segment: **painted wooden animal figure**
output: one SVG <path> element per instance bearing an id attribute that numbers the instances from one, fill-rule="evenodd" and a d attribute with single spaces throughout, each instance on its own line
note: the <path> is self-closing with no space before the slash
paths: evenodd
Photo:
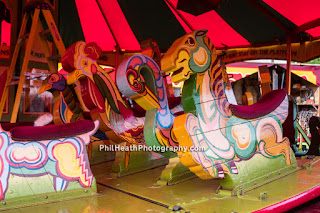
<path id="1" fill-rule="evenodd" d="M 84 119 L 82 114 L 83 110 L 80 107 L 73 89 L 72 86 L 67 85 L 66 79 L 64 78 L 62 74 L 57 73 L 49 75 L 45 81 L 40 89 L 39 88 L 38 94 L 51 90 L 54 95 L 55 99 L 53 110 L 53 115 L 55 125 L 56 124 L 69 123 L 77 120 Z M 58 95 L 54 93 L 60 93 Z"/>
<path id="2" fill-rule="evenodd" d="M 92 42 L 87 44 L 83 41 L 79 41 L 69 47 L 62 61 L 63 68 L 70 73 L 67 79 L 67 83 L 70 85 L 78 81 L 80 86 L 78 94 L 77 94 L 84 106 L 83 107 L 89 110 L 92 118 L 97 118 L 101 121 L 107 130 L 113 130 L 119 138 L 130 143 L 138 144 L 144 142 L 143 133 L 144 118 L 135 117 L 133 112 L 125 102 L 121 94 L 116 85 L 108 74 L 97 64 L 97 60 L 102 52 L 101 48 L 97 44 Z"/>
<path id="3" fill-rule="evenodd" d="M 180 100 L 172 105 L 174 98 L 168 99 L 164 80 L 162 74 L 163 74 L 156 62 L 149 57 L 141 54 L 137 54 L 121 62 L 116 73 L 118 87 L 124 95 L 138 103 L 141 107 L 147 111 L 146 116 L 144 132 L 146 143 L 150 146 L 161 144 L 161 145 L 172 146 L 176 146 L 177 144 L 171 136 L 171 131 L 175 117 L 172 111 L 173 108 L 178 107 Z"/>
<path id="4" fill-rule="evenodd" d="M 97 119 L 101 121 L 100 129 L 105 131 L 108 138 L 117 143 L 125 142 L 127 146 L 132 144 L 137 145 L 145 145 L 144 130 L 145 116 L 140 117 L 136 116 L 133 110 L 120 92 L 116 84 L 106 72 L 97 64 L 97 60 L 102 52 L 101 48 L 95 43 L 87 43 L 80 41 L 69 47 L 62 61 L 63 68 L 70 73 L 67 79 L 68 85 L 77 84 L 79 85 L 76 90 L 79 100 L 82 105 L 83 109 L 87 109 L 90 113 L 90 115 L 93 120 Z M 140 163 L 141 167 L 155 166 L 155 160 L 160 160 L 159 163 L 164 164 L 167 160 L 161 156 L 153 152 L 149 153 L 145 152 L 138 154 L 135 152 L 125 151 L 125 155 L 124 159 L 125 165 L 124 164 L 125 169 L 129 164 L 131 154 L 135 155 L 139 155 Z M 153 100 L 153 104 L 158 105 L 158 97 L 154 96 L 150 96 Z M 136 169 L 138 162 L 132 162 L 132 163 Z M 116 154 L 116 162 L 124 161 L 119 159 Z M 112 132 L 116 137 L 112 136 Z M 148 89 L 146 86 L 146 92 Z M 146 155 L 143 157 L 140 155 Z"/>
<path id="5" fill-rule="evenodd" d="M 282 157 L 287 165 L 291 164 L 289 139 L 282 137 L 282 124 L 288 115 L 288 99 L 284 90 L 274 91 L 261 98 L 258 103 L 248 106 L 231 105 L 224 91 L 228 85 L 227 72 L 212 43 L 206 35 L 207 30 L 197 30 L 176 40 L 168 50 L 161 61 L 161 67 L 164 72 L 170 73 L 173 82 L 185 81 L 182 96 L 182 101 L 185 114 L 178 116 L 174 122 L 172 133 L 180 145 L 188 147 L 188 152 L 179 152 L 180 159 L 184 165 L 203 179 L 218 178 L 224 178 L 226 173 L 238 174 L 237 162 L 248 161 L 259 153 L 266 158 L 270 159 Z"/>
<path id="6" fill-rule="evenodd" d="M 88 116 L 85 116 L 85 112 L 81 107 L 81 105 L 73 87 L 73 86 L 67 84 L 65 77 L 59 73 L 54 73 L 49 76 L 45 81 L 39 90 L 38 95 L 46 91 L 50 91 L 54 94 L 55 100 L 53 110 L 53 116 L 54 124 L 68 123 L 79 120 L 88 119 Z M 110 145 L 110 140 L 103 131 L 99 130 L 92 136 L 92 141 L 102 141 L 106 145 Z M 88 143 L 88 150 L 89 158 L 91 161 L 92 151 L 92 143 Z M 59 95 L 55 94 L 59 92 Z"/>
<path id="7" fill-rule="evenodd" d="M 69 182 L 73 182 L 78 181 L 82 187 L 91 187 L 94 179 L 90 167 L 86 149 L 86 145 L 90 142 L 90 138 L 96 131 L 99 125 L 99 121 L 94 122 L 86 120 L 82 120 L 66 124 L 42 126 L 38 127 L 28 126 L 19 126 L 19 123 L 15 124 L 5 123 L 0 123 L 0 166 L 1 170 L 0 177 L 0 199 L 4 199 L 7 190 L 11 184 L 19 184 L 19 182 L 9 182 L 10 175 L 12 175 L 26 178 L 21 186 L 25 190 L 21 194 L 33 194 L 32 185 L 26 184 L 28 178 L 46 176 L 51 176 L 53 180 L 49 177 L 41 180 L 52 184 L 55 192 L 67 190 Z M 50 187 L 44 187 L 40 193 L 46 193 L 51 191 Z M 13 195 L 16 196 L 24 196 L 22 195 Z"/>

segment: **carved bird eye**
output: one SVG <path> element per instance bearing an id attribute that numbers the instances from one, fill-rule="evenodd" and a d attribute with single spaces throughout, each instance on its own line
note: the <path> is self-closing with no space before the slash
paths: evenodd
<path id="1" fill-rule="evenodd" d="M 59 80 L 59 76 L 56 74 L 52 74 L 49 79 L 49 82 L 54 83 L 52 82 L 57 82 Z"/>
<path id="2" fill-rule="evenodd" d="M 185 43 L 191 45 L 189 46 L 194 46 L 195 44 L 195 40 L 191 37 L 189 37 Z"/>
<path id="3" fill-rule="evenodd" d="M 86 61 L 84 61 L 83 64 L 84 66 L 88 66 L 88 62 Z"/>

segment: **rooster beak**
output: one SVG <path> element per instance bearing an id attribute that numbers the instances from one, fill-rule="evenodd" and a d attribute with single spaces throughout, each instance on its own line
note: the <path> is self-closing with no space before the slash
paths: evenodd
<path id="1" fill-rule="evenodd" d="M 51 89 L 52 87 L 52 85 L 48 83 L 47 83 L 43 85 L 42 85 L 39 90 L 38 93 L 39 94 L 40 94 Z"/>

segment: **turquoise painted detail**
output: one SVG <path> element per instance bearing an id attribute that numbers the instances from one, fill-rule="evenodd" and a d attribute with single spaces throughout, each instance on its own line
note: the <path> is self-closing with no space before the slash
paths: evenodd
<path id="1" fill-rule="evenodd" d="M 235 152 L 238 157 L 242 159 L 247 159 L 251 157 L 254 153 L 256 149 L 257 144 L 257 140 L 254 126 L 249 122 L 244 123 L 242 119 L 234 117 L 230 119 L 226 125 L 226 135 L 228 139 L 233 146 L 234 146 Z M 244 125 L 248 127 L 250 132 L 250 137 L 248 138 L 243 138 L 245 140 L 244 142 L 249 144 L 243 144 L 243 147 L 240 147 L 238 138 L 234 138 L 233 129 L 233 128 L 238 125 Z"/>

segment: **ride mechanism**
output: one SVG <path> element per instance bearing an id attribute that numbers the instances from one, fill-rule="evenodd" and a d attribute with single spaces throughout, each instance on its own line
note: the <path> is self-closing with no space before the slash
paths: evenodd
<path id="1" fill-rule="evenodd" d="M 76 196 L 93 195 L 96 191 L 95 179 L 90 168 L 86 147 L 90 142 L 90 137 L 97 132 L 102 135 L 106 143 L 113 144 L 117 143 L 123 146 L 138 145 L 153 147 L 185 147 L 175 153 L 168 151 L 163 153 L 149 152 L 117 152 L 113 170 L 118 177 L 160 166 L 170 162 L 163 171 L 157 183 L 163 187 L 185 181 L 196 176 L 206 180 L 215 178 L 220 182 L 216 192 L 217 199 L 235 197 L 243 200 L 247 199 L 246 193 L 266 184 L 298 172 L 303 169 L 298 165 L 288 139 L 282 135 L 282 126 L 288 115 L 288 98 L 284 90 L 269 91 L 255 104 L 244 106 L 230 104 L 225 90 L 231 90 L 224 64 L 206 34 L 207 30 L 197 30 L 176 40 L 161 60 L 161 69 L 153 59 L 145 55 L 135 55 L 121 62 L 116 72 L 117 83 L 97 63 L 102 49 L 94 43 L 76 42 L 66 52 L 49 10 L 44 4 L 34 4 L 25 14 L 19 37 L 19 41 L 23 38 L 29 14 L 33 18 L 15 102 L 11 124 L 1 124 L 0 132 L 2 173 L 0 178 L 1 186 L 0 196 L 5 208 Z M 15 123 L 24 79 L 33 40 L 43 28 L 39 20 L 41 10 L 62 59 L 63 68 L 69 73 L 67 79 L 57 73 L 53 62 L 47 61 L 52 73 L 39 91 L 54 90 L 59 94 L 55 104 L 54 125 L 40 126 L 26 126 L 22 123 Z M 167 93 L 163 76 L 163 72 L 170 74 L 173 82 L 185 81 L 181 99 L 183 110 L 175 113 L 180 106 Z M 10 83 L 21 43 L 18 42 L 13 55 L 7 82 Z M 255 206 L 256 210 L 281 202 L 281 200 L 274 200 Z M 263 190 L 255 200 L 263 201 L 268 200 L 268 194 Z M 122 95 L 134 101 L 137 105 L 132 107 Z M 1 104 L 2 109 L 7 91 L 2 95 Z M 182 206 L 170 210 L 187 209 L 188 205 Z M 41 43 L 46 47 L 45 39 L 41 37 Z M 39 196 L 47 200 L 34 200 Z M 24 189 L 22 194 L 17 188 Z"/>

